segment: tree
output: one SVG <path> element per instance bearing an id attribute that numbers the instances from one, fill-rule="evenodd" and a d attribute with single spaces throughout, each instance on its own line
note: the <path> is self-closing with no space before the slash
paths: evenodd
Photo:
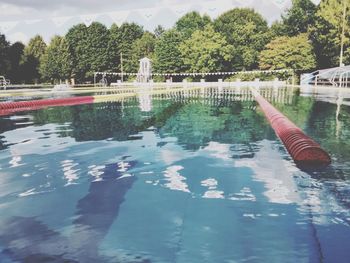
<path id="1" fill-rule="evenodd" d="M 220 71 L 228 67 L 227 65 L 232 58 L 232 53 L 233 47 L 227 43 L 226 39 L 219 33 L 215 32 L 212 25 L 207 25 L 204 30 L 198 30 L 193 33 L 191 38 L 183 42 L 180 46 L 180 51 L 182 55 L 185 66 L 186 64 L 192 72 L 215 72 Z"/>
<path id="2" fill-rule="evenodd" d="M 183 37 L 181 33 L 174 29 L 172 29 L 163 33 L 157 42 L 155 48 L 154 67 L 153 65 L 155 71 L 161 73 L 177 73 L 181 72 L 184 68 L 179 47 L 180 43 L 183 41 Z"/>
<path id="3" fill-rule="evenodd" d="M 120 63 L 120 54 L 123 53 L 123 68 L 124 72 L 134 72 L 134 67 L 132 55 L 132 47 L 135 41 L 143 36 L 144 31 L 142 27 L 135 23 L 123 23 L 120 28 L 114 27 L 113 32 L 111 27 L 111 34 L 115 34 L 112 37 L 112 42 L 110 43 L 110 47 L 112 51 L 112 57 Z"/>
<path id="4" fill-rule="evenodd" d="M 310 31 L 310 38 L 313 43 L 317 58 L 318 67 L 323 68 L 331 67 L 339 65 L 339 58 L 341 42 L 344 3 L 347 6 L 346 15 L 347 13 L 345 27 L 344 50 L 347 50 L 350 46 L 350 37 L 349 33 L 350 25 L 350 18 L 349 14 L 350 8 L 350 0 L 323 0 L 320 4 L 315 17 L 315 24 Z M 344 63 L 350 63 L 350 52 L 345 52 Z"/>
<path id="5" fill-rule="evenodd" d="M 162 25 L 158 25 L 154 30 L 154 34 L 156 37 L 157 38 L 158 38 L 166 31 Z"/>
<path id="6" fill-rule="evenodd" d="M 132 63 L 132 70 L 133 72 L 137 72 L 139 63 L 139 60 L 144 57 L 148 57 L 148 58 L 152 59 L 156 42 L 156 38 L 155 35 L 147 31 L 146 31 L 140 39 L 138 39 L 133 43 L 130 62 Z"/>
<path id="7" fill-rule="evenodd" d="M 10 63 L 8 59 L 8 53 L 9 43 L 6 39 L 5 35 L 1 34 L 0 35 L 0 75 L 7 75 L 8 71 L 9 71 Z"/>
<path id="8" fill-rule="evenodd" d="M 285 16 L 282 16 L 282 21 L 284 28 L 284 33 L 289 36 L 295 36 L 299 34 L 308 32 L 309 27 L 313 25 L 314 23 L 316 11 L 316 5 L 310 0 L 292 0 L 292 6 L 287 12 Z"/>
<path id="9" fill-rule="evenodd" d="M 281 21 L 276 21 L 274 22 L 273 22 L 270 28 L 271 37 L 272 39 L 276 37 L 282 36 L 286 36 L 286 28 L 283 22 Z"/>
<path id="10" fill-rule="evenodd" d="M 52 80 L 64 80 L 69 78 L 71 74 L 71 62 L 69 48 L 68 44 L 64 38 L 60 36 L 54 36 L 41 59 L 40 72 L 44 78 Z"/>
<path id="11" fill-rule="evenodd" d="M 88 35 L 87 39 L 87 43 L 85 51 L 87 56 L 87 61 L 89 66 L 86 75 L 89 78 L 93 77 L 95 71 L 105 71 L 109 69 L 108 64 L 109 55 L 108 51 L 109 33 L 108 29 L 102 24 L 97 22 L 93 22 L 87 29 L 87 33 Z"/>
<path id="12" fill-rule="evenodd" d="M 310 70 L 315 68 L 316 66 L 315 54 L 314 54 L 312 46 L 308 39 L 307 34 L 301 34 L 294 37 L 287 37 L 285 36 L 276 38 L 266 45 L 266 49 L 261 52 L 259 64 L 261 69 L 272 69 L 270 70 L 281 69 Z"/>
<path id="13" fill-rule="evenodd" d="M 113 23 L 109 30 L 109 41 L 108 45 L 109 61 L 109 69 L 115 72 L 119 71 L 120 69 L 119 64 L 120 66 L 120 56 L 119 45 L 120 39 L 119 32 L 119 28 L 117 24 Z"/>
<path id="14" fill-rule="evenodd" d="M 196 31 L 196 30 L 200 30 L 204 29 L 205 26 L 211 23 L 211 20 L 209 16 L 205 15 L 203 17 L 197 12 L 193 11 L 193 12 L 188 13 L 183 16 L 176 22 L 175 29 L 183 34 L 185 39 L 187 39 L 191 37 L 192 33 Z"/>
<path id="15" fill-rule="evenodd" d="M 84 48 L 87 37 L 87 28 L 85 24 L 81 23 L 76 25 L 71 28 L 70 28 L 65 37 L 66 40 L 68 44 L 71 57 L 72 61 L 72 77 L 79 81 L 83 81 L 85 77 L 86 69 L 85 63 L 86 65 L 86 63 L 82 58 L 86 56 L 84 50 Z"/>
<path id="16" fill-rule="evenodd" d="M 24 49 L 25 47 L 23 43 L 20 42 L 16 42 L 10 46 L 8 50 L 8 57 L 10 65 L 10 69 L 8 73 L 8 77 L 11 81 L 13 83 L 18 83 L 22 81 L 22 72 L 20 63 L 22 58 L 24 54 Z"/>
<path id="17" fill-rule="evenodd" d="M 109 69 L 109 61 L 110 57 L 109 48 L 109 31 L 105 26 L 97 22 L 93 22 L 88 28 L 83 24 L 79 24 L 71 28 L 66 35 L 66 38 L 72 58 L 73 72 L 74 77 L 79 81 L 91 80 L 95 71 L 104 71 Z"/>
<path id="18" fill-rule="evenodd" d="M 244 69 L 249 70 L 256 68 L 258 65 L 258 56 L 260 52 L 269 41 L 270 37 L 269 29 L 267 23 L 260 14 L 256 13 L 253 9 L 243 8 L 235 8 L 219 16 L 214 22 L 214 26 L 215 30 L 225 36 L 228 43 L 234 46 L 232 65 L 234 70 L 240 70 Z"/>
<path id="19" fill-rule="evenodd" d="M 24 55 L 27 56 L 32 56 L 37 59 L 40 60 L 41 56 L 45 53 L 46 45 L 42 37 L 43 36 L 37 35 L 30 39 L 30 40 L 24 51 Z"/>
<path id="20" fill-rule="evenodd" d="M 28 44 L 25 48 L 24 50 L 24 54 L 22 58 L 21 66 L 23 70 L 24 78 L 25 82 L 36 82 L 40 79 L 39 68 L 40 60 L 43 54 L 45 53 L 46 45 L 43 39 L 40 35 L 37 35 L 31 39 L 30 40 Z"/>

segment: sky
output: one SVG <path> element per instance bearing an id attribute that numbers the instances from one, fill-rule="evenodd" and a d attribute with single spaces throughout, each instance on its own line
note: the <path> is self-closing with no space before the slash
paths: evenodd
<path id="1" fill-rule="evenodd" d="M 37 34 L 43 35 L 45 41 L 49 42 L 54 35 L 64 35 L 68 30 L 72 26 L 79 23 L 84 23 L 88 26 L 93 21 L 98 21 L 109 27 L 112 23 L 135 22 L 143 26 L 145 30 L 153 31 L 156 26 L 160 24 L 167 28 L 172 27 L 178 18 L 188 12 L 193 10 L 210 15 L 213 19 L 223 12 L 236 7 L 248 7 L 253 8 L 265 17 L 269 23 L 279 19 L 281 15 L 291 4 L 291 0 L 191 0 L 107 0 L 0 0 L 0 31 L 12 44 L 16 41 L 21 41 L 26 44 L 30 38 Z M 317 4 L 320 0 L 311 0 Z"/>

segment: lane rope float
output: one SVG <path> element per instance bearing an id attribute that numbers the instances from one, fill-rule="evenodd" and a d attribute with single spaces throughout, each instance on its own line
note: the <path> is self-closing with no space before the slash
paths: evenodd
<path id="1" fill-rule="evenodd" d="M 113 101 L 118 101 L 126 98 L 144 94 L 151 95 L 155 95 L 178 92 L 181 91 L 191 91 L 200 89 L 200 87 L 191 87 L 189 88 L 158 89 L 148 90 L 134 90 L 130 89 L 124 90 L 124 93 L 89 96 L 66 97 L 62 98 L 42 99 L 37 100 L 21 101 L 12 101 L 0 102 L 0 116 L 8 115 L 17 112 L 33 110 L 37 110 L 48 107 L 71 106 L 85 104 L 99 103 Z"/>
<path id="2" fill-rule="evenodd" d="M 329 155 L 326 151 L 322 149 L 320 145 L 308 136 L 298 127 L 285 116 L 275 108 L 266 100 L 264 99 L 256 89 L 251 88 L 252 93 L 266 117 L 276 134 L 281 140 L 291 156 L 297 165 L 308 166 L 326 166 L 331 163 L 331 159 Z"/>

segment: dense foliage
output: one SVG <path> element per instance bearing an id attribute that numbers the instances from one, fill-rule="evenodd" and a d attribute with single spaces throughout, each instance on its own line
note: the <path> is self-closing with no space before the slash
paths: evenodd
<path id="1" fill-rule="evenodd" d="M 288 68 L 296 70 L 310 70 L 316 68 L 316 62 L 315 57 L 312 46 L 309 42 L 306 33 L 294 37 L 290 37 L 284 36 L 276 38 L 269 43 L 261 53 L 260 56 L 259 65 L 261 69 L 271 69 L 271 70 Z"/>
<path id="2" fill-rule="evenodd" d="M 160 25 L 155 28 L 154 34 L 146 31 L 141 26 L 134 23 L 124 23 L 120 27 L 115 24 L 108 28 L 96 21 L 89 26 L 82 24 L 74 25 L 65 36 L 54 37 L 47 47 L 40 35 L 32 38 L 26 46 L 19 42 L 11 44 L 7 41 L 5 36 L 0 34 L 0 75 L 4 75 L 15 83 L 30 83 L 47 81 L 54 82 L 74 78 L 76 82 L 81 83 L 92 80 L 95 71 L 126 72 L 137 72 L 139 59 L 146 56 L 152 59 L 154 72 L 163 73 L 176 73 L 188 71 L 209 72 L 291 68 L 300 71 L 331 67 L 339 65 L 339 56 L 342 36 L 344 7 L 346 8 L 344 43 L 344 64 L 350 63 L 350 0 L 324 0 L 317 6 L 310 0 L 292 0 L 292 6 L 282 15 L 281 19 L 269 26 L 264 18 L 253 9 L 245 8 L 235 8 L 224 13 L 212 21 L 210 17 L 196 12 L 189 12 L 179 19 L 172 28 L 166 30 Z"/>
<path id="3" fill-rule="evenodd" d="M 266 20 L 252 9 L 244 8 L 235 8 L 221 15 L 214 21 L 214 25 L 217 32 L 221 33 L 225 36 L 228 43 L 234 47 L 232 63 L 232 68 L 234 71 L 243 70 L 250 70 L 256 68 L 258 63 L 258 56 L 260 52 L 269 41 L 269 29 Z"/>
<path id="4" fill-rule="evenodd" d="M 92 79 L 95 71 L 109 70 L 109 39 L 110 39 L 109 30 L 105 26 L 100 23 L 94 22 L 88 28 L 83 24 L 77 25 L 70 29 L 66 36 L 72 60 L 73 69 L 72 73 L 75 78 L 80 81 L 88 79 Z"/>
<path id="5" fill-rule="evenodd" d="M 67 42 L 64 37 L 56 36 L 52 38 L 52 39 L 45 53 L 41 59 L 40 72 L 44 78 L 49 79 L 53 81 L 62 80 L 68 79 L 70 77 L 72 65 L 70 59 L 69 47 Z"/>
<path id="6" fill-rule="evenodd" d="M 189 70 L 192 72 L 211 72 L 222 71 L 229 67 L 229 63 L 232 58 L 233 52 L 233 46 L 229 45 L 226 40 L 224 36 L 219 33 L 215 32 L 213 26 L 207 25 L 204 30 L 198 30 L 193 33 L 191 37 L 183 42 L 180 46 L 180 51 L 183 58 L 183 63 L 188 66 Z"/>
<path id="7" fill-rule="evenodd" d="M 184 68 L 179 47 L 183 40 L 181 33 L 174 29 L 167 31 L 163 33 L 157 42 L 155 48 L 155 56 L 154 67 L 155 71 L 162 73 L 173 73 L 180 72 Z"/>
<path id="8" fill-rule="evenodd" d="M 282 21 L 284 34 L 291 36 L 295 36 L 301 33 L 307 33 L 310 26 L 314 24 L 315 17 L 316 13 L 316 6 L 312 1 L 308 0 L 292 0 L 293 6 L 287 11 L 286 15 L 282 16 Z"/>
<path id="9" fill-rule="evenodd" d="M 8 57 L 8 53 L 9 43 L 10 42 L 6 41 L 5 35 L 0 34 L 0 75 L 4 75 L 8 72 L 10 67 L 10 63 Z"/>
<path id="10" fill-rule="evenodd" d="M 46 45 L 43 39 L 40 35 L 37 35 L 31 39 L 26 47 L 25 46 L 24 53 L 24 54 L 21 62 L 23 71 L 22 69 L 23 78 L 25 82 L 36 82 L 36 83 L 40 81 L 40 75 L 39 70 L 40 64 L 40 60 L 44 53 L 45 53 Z"/>
<path id="11" fill-rule="evenodd" d="M 346 13 L 347 15 L 345 19 L 345 35 L 344 39 L 345 61 L 344 61 L 347 65 L 350 61 L 350 55 L 349 51 L 350 41 L 350 18 L 349 14 L 350 8 L 350 0 L 323 0 L 320 4 L 316 14 L 315 24 L 311 27 L 310 37 L 314 45 L 318 63 L 318 66 L 322 68 L 337 66 L 339 65 L 339 58 L 341 42 L 343 19 L 344 4 L 346 4 L 347 9 Z"/>
<path id="12" fill-rule="evenodd" d="M 186 39 L 190 38 L 195 31 L 200 30 L 204 30 L 205 26 L 211 23 L 211 21 L 210 17 L 206 15 L 202 17 L 198 12 L 193 11 L 193 12 L 188 13 L 182 17 L 176 22 L 175 29 L 183 34 Z"/>

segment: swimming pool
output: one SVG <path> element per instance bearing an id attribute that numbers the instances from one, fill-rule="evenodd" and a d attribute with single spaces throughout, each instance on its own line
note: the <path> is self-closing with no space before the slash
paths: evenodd
<path id="1" fill-rule="evenodd" d="M 244 89 L 225 92 L 212 89 L 186 93 L 144 95 L 108 102 L 19 112 L 0 117 L 0 251 L 0 262 L 349 262 L 350 227 L 350 110 L 348 93 L 329 91 L 309 91 L 300 95 L 298 90 L 266 88 L 261 92 L 280 110 L 330 153 L 333 166 L 317 171 L 302 171 L 295 165 L 252 98 Z"/>

